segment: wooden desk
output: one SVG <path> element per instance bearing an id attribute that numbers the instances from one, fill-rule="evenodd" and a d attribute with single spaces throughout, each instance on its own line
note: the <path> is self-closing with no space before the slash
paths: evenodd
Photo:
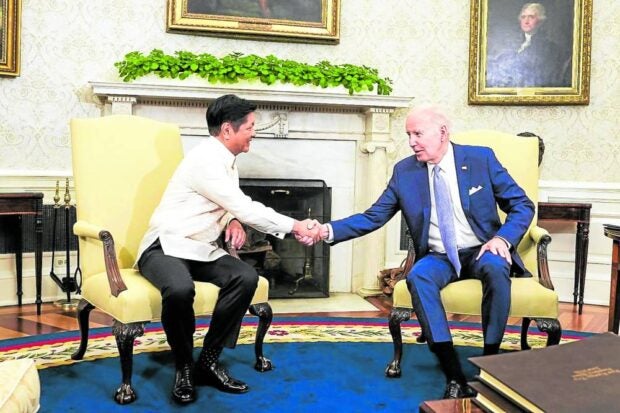
<path id="1" fill-rule="evenodd" d="M 619 333 L 620 313 L 620 304 L 617 299 L 620 299 L 620 295 L 618 290 L 620 285 L 619 281 L 620 275 L 620 227 L 604 225 L 604 234 L 613 240 L 612 256 L 611 275 L 610 297 L 609 312 L 608 331 L 612 331 L 617 334 Z"/>
<path id="2" fill-rule="evenodd" d="M 471 398 L 466 398 L 464 399 L 451 399 L 428 401 L 423 402 L 419 407 L 419 412 L 422 413 L 483 413 L 484 411 L 473 402 Z"/>
<path id="3" fill-rule="evenodd" d="M 576 223 L 575 265 L 574 284 L 573 294 L 574 298 L 573 305 L 578 304 L 578 314 L 582 315 L 585 282 L 589 239 L 589 228 L 591 204 L 587 203 L 560 203 L 538 202 L 538 221 L 544 220 L 572 222 Z"/>
<path id="4" fill-rule="evenodd" d="M 42 261 L 42 236 L 43 232 L 42 207 L 43 193 L 0 193 L 0 217 L 6 216 L 5 220 L 9 221 L 9 225 L 2 225 L 1 228 L 12 231 L 15 237 L 16 245 L 16 264 L 18 305 L 22 306 L 22 251 L 23 247 L 22 234 L 22 217 L 25 215 L 35 215 L 35 263 L 36 285 L 36 298 L 37 314 L 41 315 Z"/>

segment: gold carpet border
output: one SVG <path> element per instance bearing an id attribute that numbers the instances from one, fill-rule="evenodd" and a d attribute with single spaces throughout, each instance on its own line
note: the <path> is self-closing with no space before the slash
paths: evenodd
<path id="1" fill-rule="evenodd" d="M 265 344 L 301 342 L 378 342 L 393 343 L 387 326 L 367 325 L 355 325 L 350 323 L 321 325 L 313 324 L 283 324 L 273 323 L 265 338 Z M 25 358 L 34 359 L 39 369 L 117 356 L 118 352 L 114 336 L 110 334 L 103 337 L 91 338 L 83 360 L 75 361 L 71 359 L 71 355 L 79 347 L 79 337 L 73 340 L 40 346 L 36 345 L 8 351 L 0 351 L 0 361 Z M 134 353 L 153 352 L 169 350 L 163 330 L 147 331 L 135 340 Z M 454 344 L 462 346 L 482 347 L 483 340 L 481 330 L 462 327 L 451 327 Z M 241 346 L 254 344 L 257 326 L 243 325 L 238 342 Z M 520 333 L 507 331 L 502 342 L 502 349 L 511 350 L 520 350 Z M 420 326 L 402 326 L 403 344 L 416 344 L 416 338 L 420 333 Z M 529 334 L 529 344 L 533 347 L 545 347 L 546 335 Z M 207 328 L 198 328 L 194 336 L 194 347 L 201 347 Z M 392 345 L 385 347 L 386 361 L 392 354 Z M 576 339 L 562 339 L 562 343 L 570 342 Z M 277 353 L 275 349 L 271 352 L 268 347 L 266 354 L 269 358 L 269 352 Z"/>

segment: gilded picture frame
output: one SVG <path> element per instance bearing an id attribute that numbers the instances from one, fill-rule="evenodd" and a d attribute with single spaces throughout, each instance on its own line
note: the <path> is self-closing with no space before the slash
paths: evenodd
<path id="1" fill-rule="evenodd" d="M 0 76 L 19 76 L 20 72 L 20 42 L 21 20 L 21 0 L 0 0 Z"/>
<path id="2" fill-rule="evenodd" d="M 475 105 L 585 105 L 589 103 L 591 43 L 592 0 L 540 0 L 534 2 L 507 0 L 471 0 L 468 102 Z"/>
<path id="3" fill-rule="evenodd" d="M 338 43 L 340 34 L 340 0 L 168 0 L 167 9 L 167 31 L 214 36 L 311 43 Z"/>

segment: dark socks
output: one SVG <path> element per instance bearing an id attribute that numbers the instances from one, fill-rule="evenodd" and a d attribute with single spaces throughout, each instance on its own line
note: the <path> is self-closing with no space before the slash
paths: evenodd
<path id="1" fill-rule="evenodd" d="M 486 344 L 485 342 L 484 346 L 483 353 L 484 356 L 498 354 L 499 352 L 500 344 L 502 343 Z"/>
<path id="2" fill-rule="evenodd" d="M 218 361 L 220 355 L 222 351 L 222 347 L 210 347 L 208 348 L 203 348 L 200 354 L 199 359 L 199 365 L 204 368 L 209 366 Z"/>
<path id="3" fill-rule="evenodd" d="M 460 363 L 453 344 L 452 342 L 440 342 L 431 344 L 430 347 L 431 351 L 438 357 L 441 368 L 445 375 L 448 383 L 449 381 L 454 380 L 461 385 L 466 385 L 466 379 L 462 371 Z"/>

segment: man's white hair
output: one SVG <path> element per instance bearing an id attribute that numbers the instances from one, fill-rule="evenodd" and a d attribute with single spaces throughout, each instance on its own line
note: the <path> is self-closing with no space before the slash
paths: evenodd
<path id="1" fill-rule="evenodd" d="M 545 20 L 546 18 L 546 13 L 545 9 L 543 5 L 539 3 L 527 3 L 522 7 L 520 15 L 527 9 L 531 9 L 535 10 L 538 17 L 541 22 Z"/>
<path id="2" fill-rule="evenodd" d="M 445 113 L 443 109 L 437 106 L 430 106 L 421 106 L 417 107 L 410 111 L 408 116 L 412 116 L 418 119 L 425 119 L 439 127 L 444 126 L 449 134 L 452 129 L 451 121 Z"/>

